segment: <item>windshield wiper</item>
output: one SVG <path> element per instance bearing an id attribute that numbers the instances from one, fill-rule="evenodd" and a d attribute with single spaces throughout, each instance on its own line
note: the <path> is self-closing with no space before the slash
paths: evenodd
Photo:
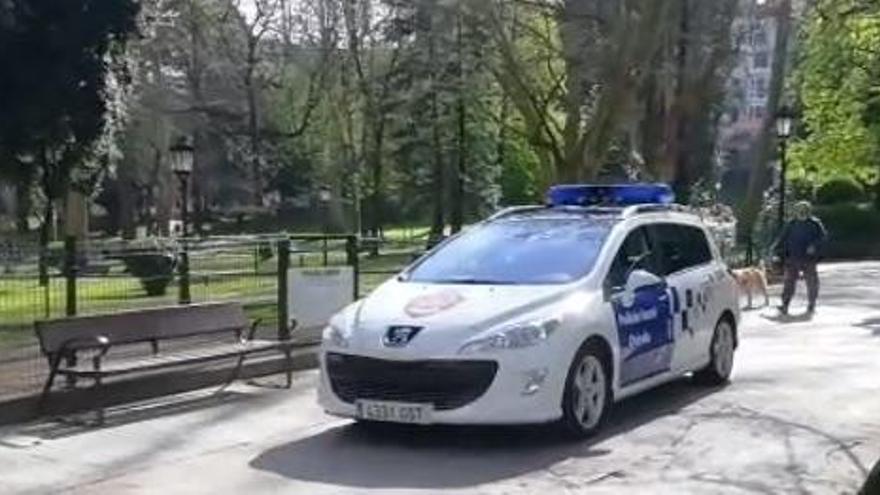
<path id="1" fill-rule="evenodd" d="M 468 285 L 516 285 L 516 282 L 474 278 L 455 278 L 451 279 L 443 279 L 438 282 L 446 283 Z"/>

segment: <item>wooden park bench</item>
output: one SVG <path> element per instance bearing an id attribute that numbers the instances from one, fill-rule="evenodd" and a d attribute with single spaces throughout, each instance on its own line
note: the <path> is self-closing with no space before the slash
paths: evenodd
<path id="1" fill-rule="evenodd" d="M 102 386 L 105 378 L 226 359 L 237 359 L 236 366 L 227 383 L 237 378 L 246 357 L 252 354 L 276 351 L 284 354 L 287 385 L 290 389 L 292 378 L 292 352 L 295 345 L 288 341 L 254 339 L 258 321 L 249 326 L 241 303 L 212 303 L 128 311 L 103 315 L 76 317 L 37 322 L 35 326 L 41 349 L 48 360 L 50 371 L 41 396 L 41 407 L 45 402 L 57 376 L 62 375 L 74 384 L 77 378 L 92 379 L 96 394 L 95 403 L 98 423 L 103 422 L 104 396 Z M 160 352 L 160 344 L 182 339 L 206 337 L 193 346 L 168 345 L 168 352 Z M 131 356 L 134 346 L 149 344 L 151 352 Z M 77 360 L 79 353 L 88 354 L 92 359 Z M 223 340 L 224 335 L 235 338 Z"/>

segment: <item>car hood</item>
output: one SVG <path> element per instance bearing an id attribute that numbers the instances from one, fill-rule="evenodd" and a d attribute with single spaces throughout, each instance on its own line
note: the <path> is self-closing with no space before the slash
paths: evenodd
<path id="1" fill-rule="evenodd" d="M 479 333 L 508 322 L 513 322 L 560 300 L 571 291 L 571 286 L 551 285 L 475 285 L 411 283 L 392 280 L 382 285 L 359 305 L 355 313 L 350 341 L 353 348 L 375 354 L 389 354 L 405 356 L 455 353 L 465 341 Z M 408 344 L 399 348 L 390 348 L 381 342 L 391 326 L 413 326 L 421 329 Z"/>

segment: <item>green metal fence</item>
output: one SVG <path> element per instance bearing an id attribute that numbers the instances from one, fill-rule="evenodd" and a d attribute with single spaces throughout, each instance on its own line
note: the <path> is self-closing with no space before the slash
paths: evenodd
<path id="1" fill-rule="evenodd" d="M 260 319 L 262 335 L 283 338 L 298 338 L 297 331 L 287 328 L 286 299 L 288 267 L 304 266 L 353 265 L 356 273 L 356 294 L 362 295 L 402 268 L 414 255 L 399 246 L 391 246 L 388 253 L 373 257 L 368 244 L 350 235 L 255 236 L 182 239 L 166 239 L 135 242 L 101 241 L 56 243 L 43 252 L 33 243 L 0 241 L 0 399 L 35 391 L 41 384 L 47 368 L 34 336 L 33 323 L 38 320 L 73 315 L 85 315 L 178 304 L 186 302 L 240 301 L 252 320 Z M 184 253 L 189 263 L 180 263 Z"/>

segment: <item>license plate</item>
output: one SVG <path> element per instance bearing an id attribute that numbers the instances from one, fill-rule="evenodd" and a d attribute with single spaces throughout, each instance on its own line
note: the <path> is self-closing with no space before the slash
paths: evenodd
<path id="1" fill-rule="evenodd" d="M 356 416 L 360 419 L 388 422 L 419 424 L 426 424 L 430 422 L 430 418 L 433 411 L 433 405 L 429 404 L 409 403 L 365 400 L 358 400 L 356 403 Z"/>

